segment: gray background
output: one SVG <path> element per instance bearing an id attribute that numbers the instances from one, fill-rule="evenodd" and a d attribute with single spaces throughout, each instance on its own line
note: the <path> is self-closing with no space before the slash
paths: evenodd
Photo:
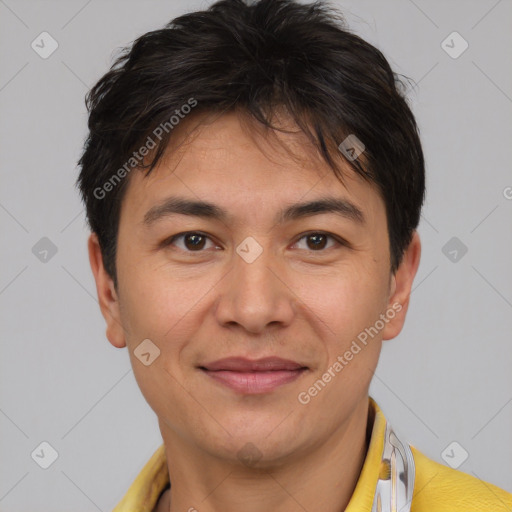
<path id="1" fill-rule="evenodd" d="M 0 0 L 0 116 L 1 166 L 0 215 L 2 234 L 0 293 L 1 337 L 0 383 L 0 512 L 111 510 L 161 441 L 155 416 L 143 398 L 135 382 L 126 350 L 117 350 L 107 342 L 86 252 L 87 229 L 83 209 L 75 188 L 76 164 L 86 132 L 85 93 L 109 67 L 115 49 L 183 12 L 210 5 L 203 1 L 44 1 Z M 449 1 L 407 0 L 338 1 L 352 29 L 383 50 L 395 70 L 414 79 L 419 86 L 410 91 L 411 104 L 419 122 L 427 161 L 427 200 L 419 230 L 423 244 L 422 260 L 414 286 L 407 324 L 398 338 L 386 344 L 370 391 L 399 433 L 428 456 L 442 463 L 442 454 L 462 470 L 512 491 L 512 351 L 511 347 L 512 309 L 512 174 L 510 170 L 512 131 L 512 0 Z M 58 452 L 58 459 L 47 469 L 40 468 L 30 455 L 45 440 Z M 48 59 L 41 58 L 30 46 L 46 30 L 60 45 Z M 452 58 L 440 44 L 455 30 L 470 44 L 458 58 Z M 43 236 L 51 240 L 58 252 L 44 255 L 39 241 Z M 447 39 L 452 53 L 461 49 L 461 39 Z M 444 247 L 453 236 L 455 245 Z"/>

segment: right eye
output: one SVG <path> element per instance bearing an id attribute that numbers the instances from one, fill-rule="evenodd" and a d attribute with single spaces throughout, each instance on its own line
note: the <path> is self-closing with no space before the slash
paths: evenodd
<path id="1" fill-rule="evenodd" d="M 211 240 L 211 238 L 202 232 L 197 232 L 191 231 L 177 234 L 167 239 L 162 245 L 165 247 L 172 245 L 176 246 L 181 250 L 185 252 L 203 252 L 207 240 Z M 182 240 L 181 248 L 176 242 L 179 240 Z"/>

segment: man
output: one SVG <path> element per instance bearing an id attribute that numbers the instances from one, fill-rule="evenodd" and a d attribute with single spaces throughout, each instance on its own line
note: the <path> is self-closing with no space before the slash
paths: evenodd
<path id="1" fill-rule="evenodd" d="M 492 485 L 433 462 L 397 436 L 367 391 L 384 341 L 396 337 L 404 325 L 413 280 L 420 262 L 420 241 L 416 230 L 424 197 L 424 162 L 415 120 L 400 92 L 398 81 L 380 51 L 344 29 L 336 13 L 319 4 L 303 5 L 287 0 L 264 0 L 249 5 L 240 0 L 224 0 L 203 11 L 179 17 L 164 28 L 141 36 L 89 93 L 89 136 L 81 160 L 80 186 L 91 228 L 89 255 L 109 341 L 116 347 L 128 347 L 134 373 L 143 395 L 158 416 L 163 442 L 114 511 L 259 511 L 504 511 L 512 508 L 512 495 Z"/>

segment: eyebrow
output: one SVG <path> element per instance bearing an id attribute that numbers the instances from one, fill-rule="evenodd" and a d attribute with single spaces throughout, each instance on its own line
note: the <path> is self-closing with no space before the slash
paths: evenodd
<path id="1" fill-rule="evenodd" d="M 164 218 L 177 214 L 192 216 L 229 223 L 234 218 L 225 209 L 211 202 L 194 200 L 183 197 L 171 196 L 148 210 L 143 218 L 143 224 L 149 227 L 156 222 Z M 354 204 L 347 199 L 332 197 L 321 197 L 312 201 L 292 204 L 281 210 L 275 218 L 275 223 L 281 223 L 320 214 L 335 214 L 361 224 L 365 223 L 364 213 Z"/>

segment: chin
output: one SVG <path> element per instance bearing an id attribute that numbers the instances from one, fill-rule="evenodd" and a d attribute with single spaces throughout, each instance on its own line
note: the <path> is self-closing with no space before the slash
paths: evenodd
<path id="1" fill-rule="evenodd" d="M 280 414 L 271 420 L 257 421 L 257 417 L 251 418 L 246 415 L 242 417 L 238 416 L 236 421 L 231 422 L 227 420 L 219 421 L 226 429 L 216 429 L 212 435 L 206 439 L 202 435 L 199 443 L 201 448 L 216 457 L 245 465 L 249 467 L 270 469 L 285 463 L 292 456 L 303 449 L 308 443 L 306 439 L 310 439 L 303 430 L 299 429 L 294 424 L 283 426 L 283 419 L 287 416 Z"/>

